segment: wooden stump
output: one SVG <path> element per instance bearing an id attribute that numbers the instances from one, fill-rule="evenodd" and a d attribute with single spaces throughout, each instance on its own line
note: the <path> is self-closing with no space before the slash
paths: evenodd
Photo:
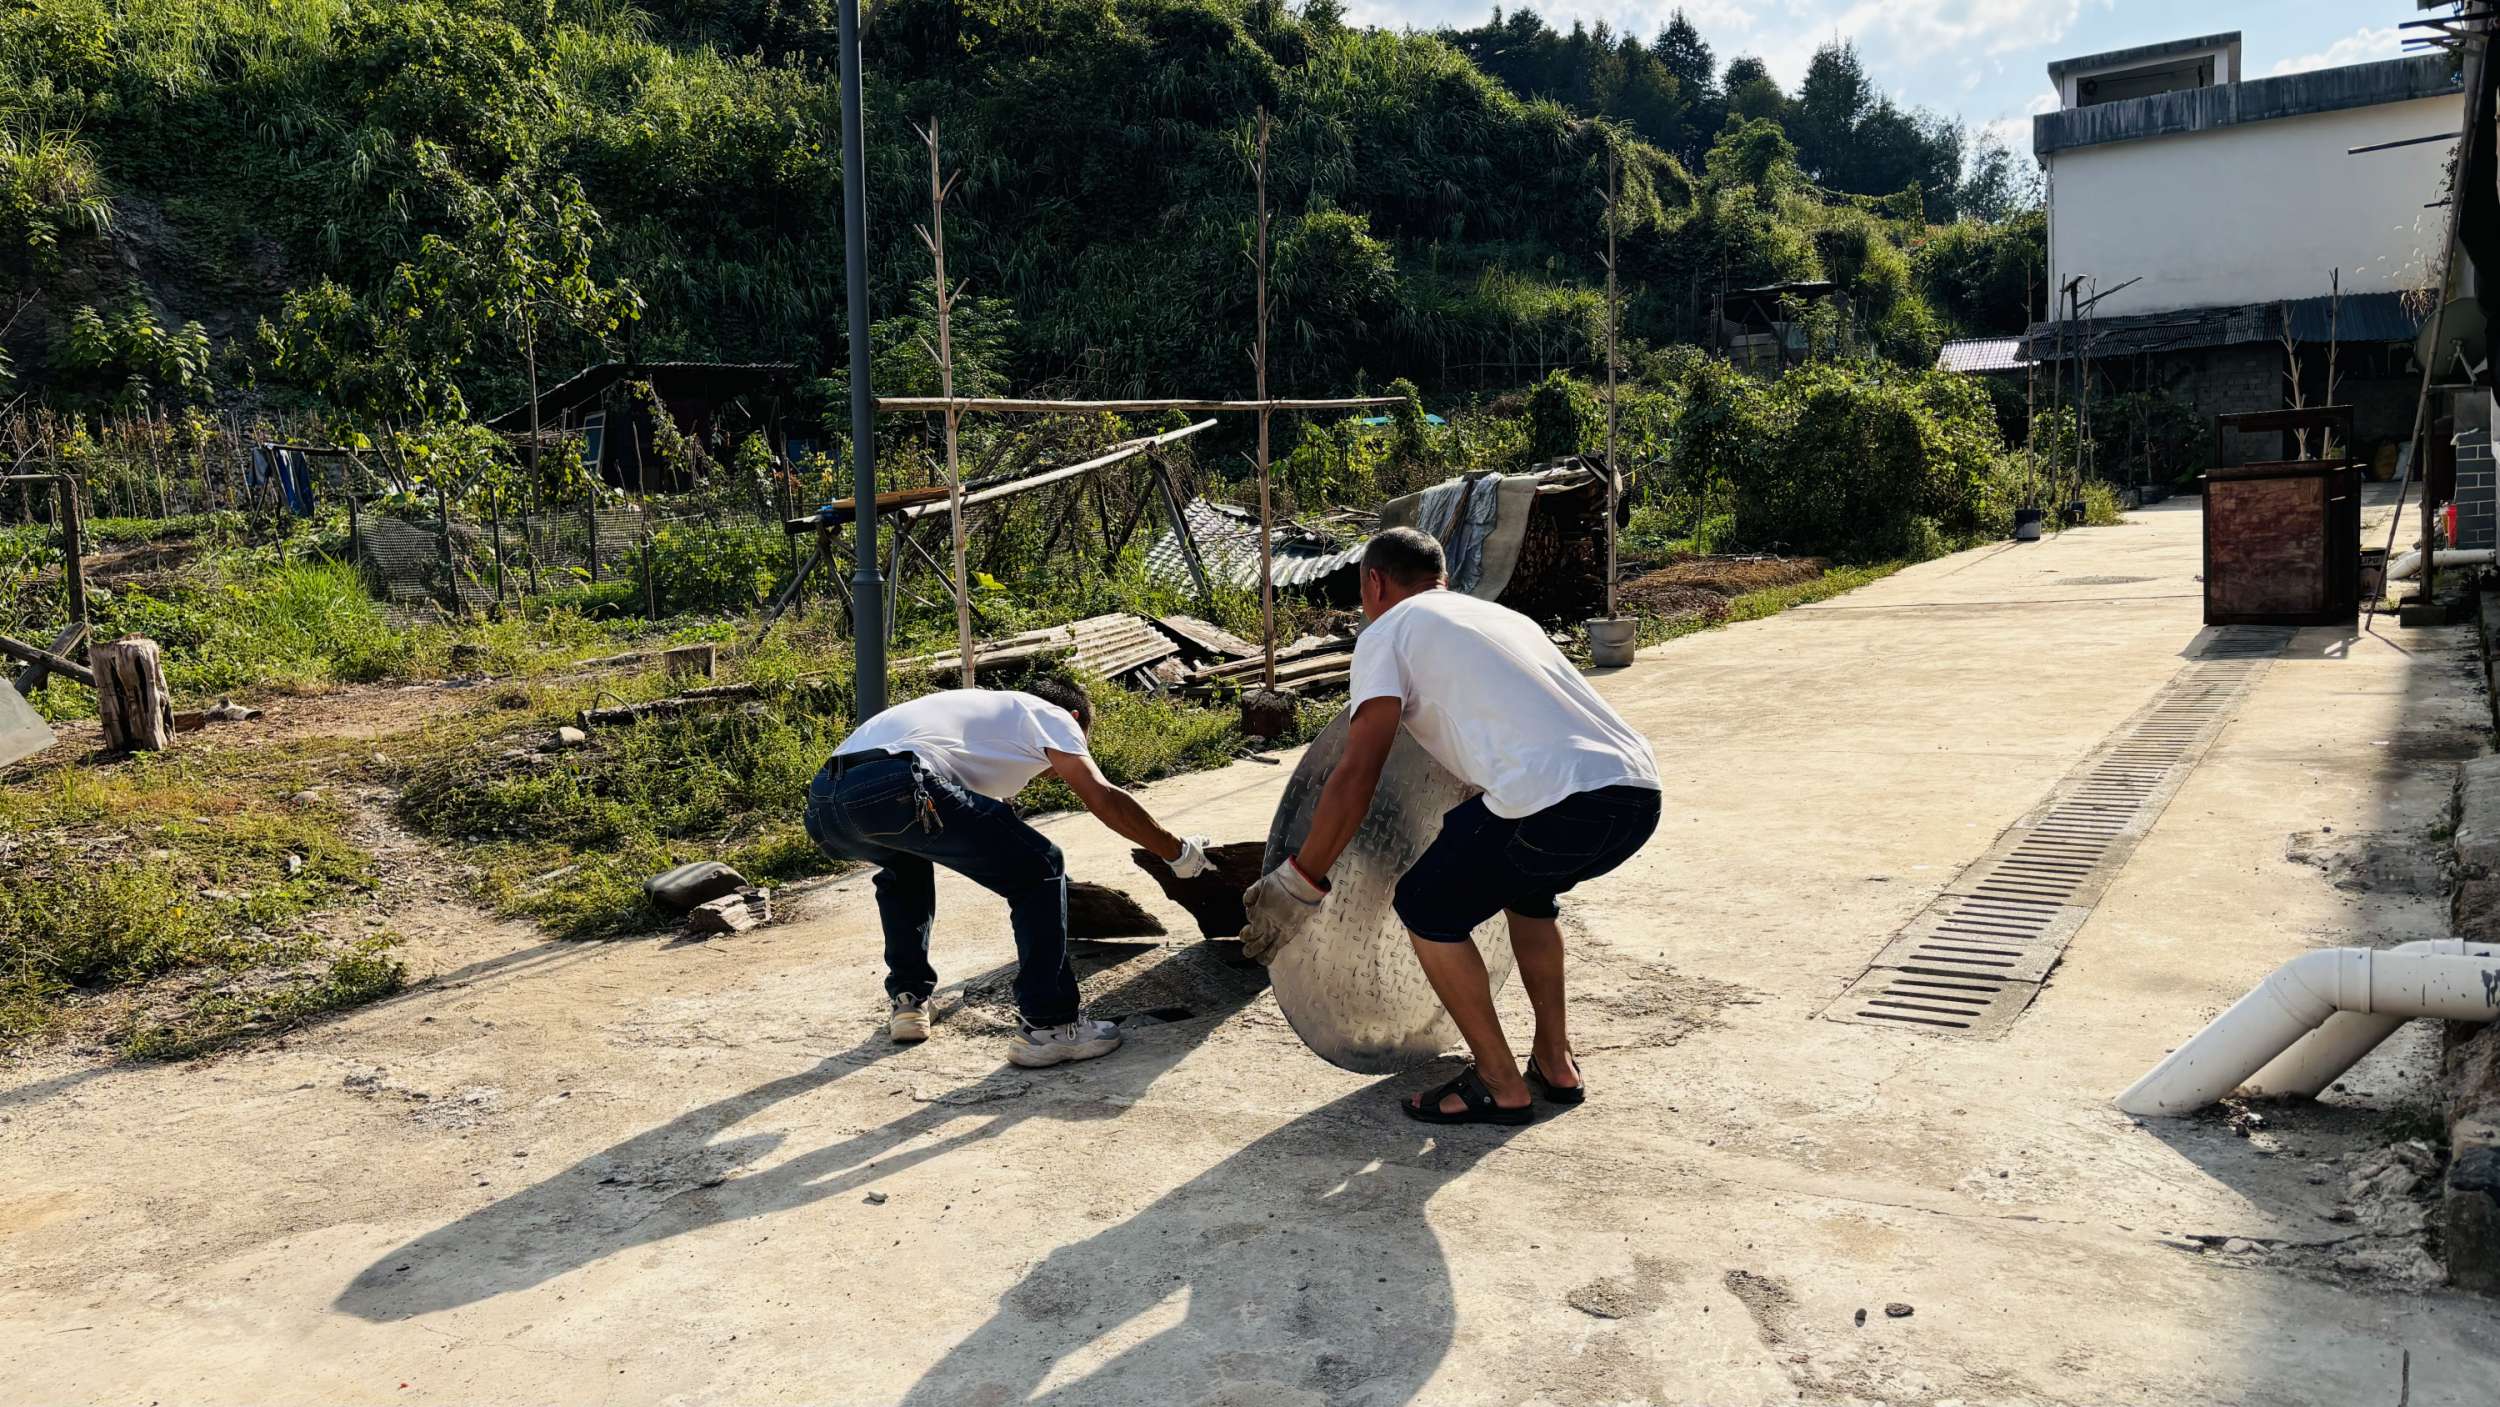
<path id="1" fill-rule="evenodd" d="M 698 675 L 709 681 L 716 676 L 717 647 L 715 643 L 703 643 L 667 649 L 663 655 L 664 668 L 671 678 L 681 678 Z"/>
<path id="2" fill-rule="evenodd" d="M 95 688 L 106 747 L 124 751 L 158 751 L 170 746 L 175 732 L 157 643 L 145 637 L 129 636 L 90 649 L 90 664 L 96 679 Z"/>

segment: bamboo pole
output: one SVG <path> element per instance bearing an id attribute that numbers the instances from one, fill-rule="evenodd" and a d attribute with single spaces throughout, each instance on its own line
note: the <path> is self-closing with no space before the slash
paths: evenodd
<path id="1" fill-rule="evenodd" d="M 874 408 L 881 413 L 935 413 L 951 407 L 961 412 L 1064 414 L 1130 413 L 1172 410 L 1194 412 L 1325 411 L 1401 405 L 1403 398 L 1394 396 L 1309 399 L 1208 400 L 1204 399 L 1058 400 L 1003 398 L 951 398 L 941 397 L 877 397 Z"/>
<path id="2" fill-rule="evenodd" d="M 1610 143 L 1607 200 L 1607 253 L 1609 322 L 1607 326 L 1606 581 L 1605 604 L 1608 620 L 1619 619 L 1618 589 L 1617 524 L 1620 476 L 1617 467 L 1617 382 L 1616 341 L 1619 312 L 1616 260 L 1618 200 L 1618 157 Z"/>
<path id="3" fill-rule="evenodd" d="M 1258 140 L 1256 254 L 1257 341 L 1253 355 L 1257 396 L 1257 465 L 1261 529 L 1260 552 L 1262 624 L 1265 659 L 1263 688 L 1273 693 L 1276 685 L 1274 603 L 1272 560 L 1272 507 L 1271 503 L 1267 342 L 1267 249 L 1268 215 L 1265 199 L 1270 121 L 1263 107 L 1258 110 Z"/>
<path id="4" fill-rule="evenodd" d="M 922 134 L 929 150 L 932 226 L 919 231 L 934 260 L 938 330 L 938 356 L 945 409 L 945 464 L 953 559 L 953 582 L 963 689 L 975 687 L 975 653 L 968 595 L 967 540 L 958 452 L 962 410 L 955 405 L 951 355 L 951 311 L 955 291 L 949 287 L 944 259 L 943 205 L 953 181 L 941 179 L 937 117 L 933 116 Z"/>

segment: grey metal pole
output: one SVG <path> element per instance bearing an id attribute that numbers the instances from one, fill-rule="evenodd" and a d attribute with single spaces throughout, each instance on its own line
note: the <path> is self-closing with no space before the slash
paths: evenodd
<path id="1" fill-rule="evenodd" d="M 844 207 L 856 544 L 852 588 L 854 622 L 876 622 L 884 620 L 883 582 L 877 567 L 876 479 L 869 320 L 858 0 L 839 0 L 840 85 L 843 203 Z M 855 663 L 854 724 L 880 713 L 886 705 L 885 638 L 879 629 L 858 629 L 853 632 Z"/>

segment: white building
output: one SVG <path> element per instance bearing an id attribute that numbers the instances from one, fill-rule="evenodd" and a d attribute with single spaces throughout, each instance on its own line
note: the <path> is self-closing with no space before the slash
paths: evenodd
<path id="1" fill-rule="evenodd" d="M 2240 34 L 2232 32 L 2059 61 L 2048 68 L 2064 106 L 2034 119 L 2033 149 L 2047 177 L 2049 287 L 2102 295 L 2093 309 L 2092 356 L 2110 361 L 2111 375 L 2183 396 L 2205 415 L 2286 405 L 2285 321 L 2299 343 L 2327 340 L 2330 281 L 2339 274 L 2345 296 L 2334 312 L 2342 399 L 2357 403 L 2363 452 L 2410 431 L 2410 343 L 2419 322 L 2401 295 L 2422 285 L 2445 226 L 2446 167 L 2464 116 L 2463 88 L 2452 58 L 2438 54 L 2261 79 L 2242 79 Z"/>

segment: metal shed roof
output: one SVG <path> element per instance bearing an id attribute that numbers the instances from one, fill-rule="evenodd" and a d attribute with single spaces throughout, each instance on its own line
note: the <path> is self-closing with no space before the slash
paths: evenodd
<path id="1" fill-rule="evenodd" d="M 1201 559 L 1211 578 L 1242 587 L 1255 587 L 1259 581 L 1259 536 L 1255 513 L 1198 499 L 1186 504 L 1184 512 Z M 1280 587 L 1317 581 L 1360 559 L 1368 536 L 1345 547 L 1290 522 L 1277 525 L 1273 534 L 1273 581 Z M 1150 573 L 1178 583 L 1193 582 L 1175 535 L 1167 530 L 1149 553 L 1144 564 Z"/>

